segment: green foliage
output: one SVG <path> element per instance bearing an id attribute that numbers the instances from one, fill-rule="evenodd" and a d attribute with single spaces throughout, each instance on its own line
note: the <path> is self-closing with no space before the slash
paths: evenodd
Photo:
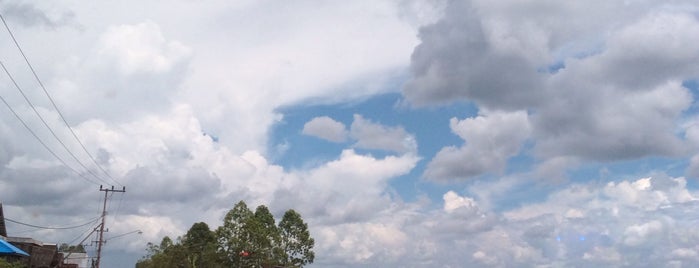
<path id="1" fill-rule="evenodd" d="M 178 240 L 177 244 L 170 238 L 166 235 L 158 246 L 152 243 L 147 243 L 147 256 L 138 261 L 136 265 L 137 268 L 157 268 L 180 267 L 191 267 L 186 265 L 187 252 Z"/>
<path id="2" fill-rule="evenodd" d="M 223 264 L 232 267 L 248 267 L 252 265 L 252 261 L 249 257 L 252 249 L 252 240 L 253 232 L 250 227 L 254 214 L 249 209 L 244 201 L 240 201 L 228 212 L 224 218 L 223 225 L 219 227 L 216 231 L 217 240 L 219 245 L 219 252 L 223 257 Z"/>
<path id="3" fill-rule="evenodd" d="M 202 222 L 194 224 L 183 237 L 174 242 L 169 237 L 165 236 L 159 245 L 147 243 L 147 254 L 136 264 L 136 268 L 152 268 L 171 267 L 194 268 L 213 267 L 273 267 L 277 266 L 292 267 L 302 267 L 313 262 L 315 256 L 313 251 L 314 241 L 310 236 L 307 225 L 298 213 L 293 210 L 287 211 L 279 225 L 275 225 L 275 219 L 267 207 L 263 205 L 258 206 L 253 213 L 244 201 L 239 201 L 225 216 L 222 225 L 212 232 L 208 225 Z"/>
<path id="4" fill-rule="evenodd" d="M 253 235 L 251 239 L 254 247 L 252 250 L 255 254 L 251 257 L 256 260 L 256 263 L 270 265 L 280 263 L 281 257 L 279 245 L 281 239 L 280 234 L 275 224 L 275 220 L 267 207 L 263 205 L 257 207 L 249 226 Z"/>
<path id="5" fill-rule="evenodd" d="M 312 249 L 314 246 L 314 240 L 310 235 L 307 224 L 303 220 L 300 214 L 293 210 L 287 210 L 279 224 L 279 228 L 281 236 L 281 246 L 286 256 L 282 263 L 284 266 L 301 267 L 304 265 L 313 263 L 315 257 L 315 253 Z"/>
<path id="6" fill-rule="evenodd" d="M 218 262 L 217 246 L 215 233 L 211 231 L 208 225 L 202 221 L 194 224 L 186 234 L 182 240 L 182 244 L 187 253 L 187 260 L 188 267 L 196 268 L 215 267 Z"/>
<path id="7" fill-rule="evenodd" d="M 22 268 L 26 267 L 25 265 L 20 262 L 9 262 L 6 260 L 0 257 L 0 268 Z"/>
<path id="8" fill-rule="evenodd" d="M 64 243 L 59 246 L 59 252 L 63 252 L 80 253 L 84 253 L 86 252 L 83 245 L 69 245 L 65 243 Z"/>

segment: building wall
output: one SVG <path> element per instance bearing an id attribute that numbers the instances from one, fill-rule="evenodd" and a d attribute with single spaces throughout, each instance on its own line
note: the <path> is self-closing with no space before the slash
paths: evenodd
<path id="1" fill-rule="evenodd" d="M 71 253 L 64 261 L 65 264 L 74 264 L 76 268 L 89 268 L 89 261 L 90 259 L 87 253 Z M 69 253 L 63 253 L 62 254 L 66 255 Z"/>
<path id="2" fill-rule="evenodd" d="M 29 242 L 20 242 L 10 241 L 14 239 L 10 238 L 7 241 L 31 255 L 29 258 L 23 258 L 25 265 L 30 268 L 49 268 L 59 263 L 56 261 L 57 249 L 56 245 L 42 245 Z"/>

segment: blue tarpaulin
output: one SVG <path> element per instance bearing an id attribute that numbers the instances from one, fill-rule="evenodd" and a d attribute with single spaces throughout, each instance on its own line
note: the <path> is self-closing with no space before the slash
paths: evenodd
<path id="1" fill-rule="evenodd" d="M 29 254 L 6 241 L 2 239 L 0 239 L 0 255 L 18 255 L 29 256 Z"/>

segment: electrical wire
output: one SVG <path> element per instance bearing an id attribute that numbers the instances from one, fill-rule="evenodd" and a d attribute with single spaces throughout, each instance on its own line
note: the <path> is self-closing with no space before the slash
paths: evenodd
<path id="1" fill-rule="evenodd" d="M 107 205 L 107 211 L 110 211 L 111 209 L 111 204 L 113 203 L 108 201 L 112 201 L 113 201 L 112 198 L 114 194 L 113 190 L 112 192 L 110 192 L 107 198 L 108 202 Z"/>
<path id="2" fill-rule="evenodd" d="M 4 64 L 0 61 L 2 68 L 13 83 L 15 87 L 20 93 L 40 120 L 49 131 L 52 135 L 63 147 L 73 159 L 89 173 L 99 180 L 107 184 L 109 183 L 98 176 L 83 164 L 77 157 L 58 136 L 54 131 L 48 124 L 41 114 L 38 111 L 33 103 L 29 99 L 14 78 L 10 73 Z"/>
<path id="3" fill-rule="evenodd" d="M 123 186 L 119 181 L 114 178 L 101 166 L 87 149 L 82 141 L 80 140 L 75 132 L 65 118 L 63 114 L 60 110 L 37 74 L 35 70 L 9 27 L 1 13 L 0 15 L 0 19 L 3 23 L 10 36 L 26 63 L 31 72 L 38 83 L 54 108 L 61 119 L 66 126 L 70 131 L 72 135 L 79 144 L 83 150 L 89 157 L 96 166 L 109 178 L 120 186 Z M 85 167 L 71 152 L 70 154 L 84 167 Z M 54 136 L 56 136 L 50 128 L 49 129 Z M 66 147 L 63 143 L 59 140 L 60 143 Z M 89 171 L 91 170 L 85 168 Z"/>
<path id="4" fill-rule="evenodd" d="M 127 192 L 124 192 L 120 195 L 118 205 L 116 210 L 115 211 L 113 218 L 114 222 L 116 222 L 119 215 L 120 210 L 122 205 L 122 202 L 126 193 Z"/>
<path id="5" fill-rule="evenodd" d="M 119 200 L 118 205 L 113 215 L 109 213 L 107 213 L 106 217 L 111 216 L 113 221 L 116 222 L 117 222 L 117 218 L 119 215 L 119 214 L 121 207 L 123 198 L 126 193 L 127 192 L 121 192 L 121 194 L 119 196 Z M 113 198 L 113 196 L 115 192 L 112 192 L 108 195 L 107 200 L 110 201 L 114 201 Z M 107 211 L 111 211 L 111 208 L 112 202 L 108 202 L 107 209 Z"/>
<path id="6" fill-rule="evenodd" d="M 97 161 L 93 155 L 88 151 L 85 145 L 80 139 L 68 122 L 63 114 L 39 77 L 37 73 L 12 32 L 1 13 L 0 18 L 14 43 L 22 56 L 32 74 L 62 121 L 69 130 L 73 137 L 98 169 L 112 181 L 121 186 L 124 186 L 106 171 Z M 0 60 L 0 64 L 5 72 L 24 99 L 51 134 L 61 145 L 71 157 L 91 175 L 98 180 L 108 184 L 109 183 L 86 166 L 55 132 L 38 111 L 36 107 L 27 96 L 8 70 Z M 55 157 L 64 165 L 75 172 L 87 181 L 94 184 L 98 184 L 85 176 L 85 175 L 69 165 L 52 150 L 27 124 L 2 96 L 0 96 L 3 102 L 21 122 L 28 131 Z M 103 225 L 106 215 L 104 214 L 99 217 L 87 223 L 75 226 L 63 227 L 48 227 L 29 224 L 5 218 L 7 221 L 23 225 L 41 229 L 72 229 L 82 227 L 95 222 L 99 219 L 102 219 Z M 113 192 L 109 197 L 105 196 L 105 203 L 113 196 Z M 117 215 L 121 206 L 122 196 L 119 203 L 119 207 L 117 210 Z M 87 238 L 92 234 L 93 230 Z"/>
<path id="7" fill-rule="evenodd" d="M 74 172 L 79 176 L 85 180 L 95 185 L 99 185 L 99 183 L 94 181 L 90 179 L 82 173 L 81 173 L 71 166 L 69 165 L 52 150 L 27 124 L 2 96 L 0 96 L 0 99 L 15 116 L 27 130 L 31 133 L 34 138 L 38 140 L 41 145 L 60 162 L 65 166 Z"/>
<path id="8" fill-rule="evenodd" d="M 111 192 L 108 197 L 107 211 L 111 211 L 112 203 L 114 202 L 108 202 L 110 201 L 114 201 L 113 198 L 114 192 Z M 113 216 L 110 214 L 112 213 L 107 213 L 107 217 L 108 216 L 112 216 L 112 217 L 114 221 L 115 219 L 115 215 Z"/>
<path id="9" fill-rule="evenodd" d="M 85 236 L 85 234 L 94 230 L 100 225 L 98 223 L 96 226 L 92 226 L 88 229 L 85 231 L 84 231 L 78 236 L 73 239 L 69 242 L 66 244 L 71 245 L 76 242 L 76 241 L 84 236 Z"/>
<path id="10" fill-rule="evenodd" d="M 30 224 L 21 222 L 5 217 L 5 220 L 14 223 L 26 226 L 40 229 L 57 230 L 62 230 L 79 228 L 93 223 L 97 221 L 99 217 L 93 219 L 88 222 L 78 225 L 74 226 L 60 227 L 47 227 L 35 225 Z"/>
<path id="11" fill-rule="evenodd" d="M 78 241 L 78 245 L 83 245 L 83 244 L 97 229 L 97 227 L 95 226 L 82 233 L 81 235 L 74 239 L 69 243 L 69 245 L 74 243 L 75 241 L 81 237 L 88 231 L 90 231 L 90 232 L 84 239 L 79 242 Z M 70 252 L 66 254 L 60 262 L 61 263 L 67 259 L 72 253 L 73 252 Z M 88 250 L 83 247 L 83 250 L 84 248 L 86 253 L 87 251 Z M 53 268 L 57 267 L 57 265 L 55 266 L 53 266 Z M 99 226 L 100 224 L 96 225 Z"/>

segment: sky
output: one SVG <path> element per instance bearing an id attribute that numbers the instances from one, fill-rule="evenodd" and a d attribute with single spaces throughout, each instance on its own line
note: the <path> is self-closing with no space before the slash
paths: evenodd
<path id="1" fill-rule="evenodd" d="M 699 3 L 693 0 L 649 1 L 466 0 L 304 1 L 192 0 L 156 1 L 32 1 L 0 0 L 0 13 L 20 46 L 19 50 L 5 27 L 0 30 L 0 60 L 7 71 L 0 72 L 0 197 L 7 219 L 47 227 L 68 227 L 96 221 L 105 195 L 99 186 L 125 188 L 125 193 L 109 193 L 103 267 L 132 267 L 145 252 L 146 243 L 184 234 L 194 223 L 202 221 L 215 229 L 235 203 L 243 199 L 251 208 L 265 204 L 278 219 L 288 208 L 300 212 L 315 240 L 315 267 L 692 267 L 699 265 L 699 124 Z M 8 222 L 8 234 L 55 243 L 78 243 L 95 224 L 72 229 L 41 229 Z"/>

